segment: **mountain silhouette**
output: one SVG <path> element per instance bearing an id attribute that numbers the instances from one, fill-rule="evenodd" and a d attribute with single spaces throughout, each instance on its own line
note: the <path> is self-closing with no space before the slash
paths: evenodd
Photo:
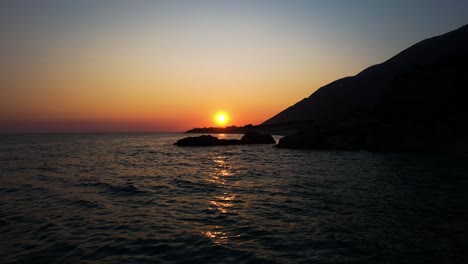
<path id="1" fill-rule="evenodd" d="M 329 147 L 325 142 L 338 134 L 355 135 L 357 148 L 380 148 L 370 142 L 377 131 L 387 131 L 381 140 L 399 141 L 411 143 L 413 139 L 427 138 L 427 141 L 420 144 L 424 146 L 434 143 L 444 143 L 462 138 L 468 131 L 466 123 L 468 114 L 465 94 L 468 87 L 468 24 L 458 29 L 442 35 L 424 40 L 414 45 L 382 63 L 369 67 L 355 76 L 340 79 L 320 88 L 310 96 L 265 121 L 262 125 L 271 125 L 286 124 L 308 128 L 309 133 L 302 131 L 302 135 L 314 135 L 319 140 L 322 148 L 334 148 L 332 143 Z M 309 140 L 310 147 L 317 147 L 315 143 Z M 391 136 L 392 132 L 400 136 Z M 300 146 L 299 140 L 296 145 Z"/>

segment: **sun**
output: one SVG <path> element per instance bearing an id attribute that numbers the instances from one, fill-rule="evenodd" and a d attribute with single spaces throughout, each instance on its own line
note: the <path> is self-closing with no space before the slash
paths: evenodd
<path id="1" fill-rule="evenodd" d="M 228 115 L 224 112 L 217 112 L 214 117 L 214 120 L 216 124 L 220 126 L 224 126 L 229 120 L 229 119 Z"/>

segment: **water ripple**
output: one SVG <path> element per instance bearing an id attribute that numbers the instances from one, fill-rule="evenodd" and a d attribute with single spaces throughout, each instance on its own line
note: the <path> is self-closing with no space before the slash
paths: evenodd
<path id="1" fill-rule="evenodd" d="M 436 154 L 408 155 L 387 154 L 383 155 L 363 152 L 309 151 L 275 149 L 270 146 L 253 146 L 249 145 L 205 148 L 178 148 L 172 145 L 182 135 L 174 134 L 114 134 L 58 135 L 21 135 L 0 137 L 0 257 L 2 263 L 291 263 L 468 263 L 465 246 L 468 242 L 468 194 L 467 157 Z"/>

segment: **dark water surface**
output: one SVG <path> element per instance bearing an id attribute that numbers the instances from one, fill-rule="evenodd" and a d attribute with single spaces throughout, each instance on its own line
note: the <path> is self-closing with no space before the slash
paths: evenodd
<path id="1" fill-rule="evenodd" d="M 52 134 L 48 135 L 0 135 L 0 263 L 391 263 L 468 263 L 468 158 L 462 155 L 438 154 L 379 154 L 364 152 L 309 151 L 277 149 L 269 145 L 250 145 L 198 148 L 181 148 L 171 145 L 184 134 Z"/>

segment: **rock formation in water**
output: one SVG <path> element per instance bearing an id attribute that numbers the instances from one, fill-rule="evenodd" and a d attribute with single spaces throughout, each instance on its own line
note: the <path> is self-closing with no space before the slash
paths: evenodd
<path id="1" fill-rule="evenodd" d="M 262 144 L 275 144 L 276 142 L 271 135 L 264 134 L 252 131 L 250 131 L 245 133 L 243 137 L 239 140 L 235 139 L 219 139 L 216 137 L 209 135 L 204 135 L 196 137 L 187 137 L 179 140 L 173 145 L 182 146 L 224 146 L 229 145 Z"/>
<path id="2" fill-rule="evenodd" d="M 276 142 L 271 135 L 269 135 L 252 131 L 249 131 L 244 134 L 244 135 L 240 140 L 241 143 L 244 144 L 275 144 Z"/>
<path id="3" fill-rule="evenodd" d="M 419 42 L 383 63 L 368 68 L 355 76 L 341 79 L 324 86 L 307 98 L 290 107 L 264 122 L 263 125 L 282 124 L 301 125 L 301 131 L 297 134 L 285 137 L 280 140 L 278 147 L 293 148 L 342 149 L 364 149 L 382 151 L 424 150 L 440 144 L 453 144 L 461 141 L 467 143 L 468 125 L 468 105 L 464 96 L 465 91 L 468 87 L 468 25 L 454 31 Z"/>

